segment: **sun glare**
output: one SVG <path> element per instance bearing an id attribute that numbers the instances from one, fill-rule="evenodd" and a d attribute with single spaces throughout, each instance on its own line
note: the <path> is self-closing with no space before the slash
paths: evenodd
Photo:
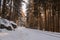
<path id="1" fill-rule="evenodd" d="M 22 0 L 25 1 L 21 3 L 22 5 L 22 7 L 21 8 L 25 15 L 26 17 L 26 12 L 27 8 L 28 0 Z"/>

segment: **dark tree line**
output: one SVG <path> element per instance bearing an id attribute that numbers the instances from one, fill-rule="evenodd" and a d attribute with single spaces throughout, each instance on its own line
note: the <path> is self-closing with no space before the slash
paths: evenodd
<path id="1" fill-rule="evenodd" d="M 28 14 L 28 22 L 27 23 L 28 23 L 28 27 L 30 26 L 30 28 L 41 29 L 41 30 L 46 30 L 46 31 L 60 32 L 60 25 L 59 25 L 60 24 L 60 8 L 59 7 L 60 7 L 60 1 L 59 0 L 31 0 L 31 2 L 30 3 L 31 5 L 29 5 L 29 9 L 28 10 L 30 11 L 28 13 L 30 13 Z M 33 6 L 32 6 L 33 5 Z"/>
<path id="2" fill-rule="evenodd" d="M 20 10 L 21 4 L 20 6 L 21 0 L 16 1 L 18 0 L 2 0 L 4 1 L 0 0 L 1 2 L 0 1 L 1 6 L 0 7 L 1 12 L 0 15 L 2 18 L 7 18 L 5 19 L 11 20 L 17 22 L 15 21 L 19 19 L 18 18 L 20 15 Z"/>
<path id="3" fill-rule="evenodd" d="M 17 22 L 17 25 L 19 21 L 22 25 L 21 21 L 22 23 L 23 21 L 22 20 L 23 18 L 22 14 L 24 14 L 22 8 L 22 2 L 26 4 L 28 4 L 23 0 L 0 0 L 0 5 L 1 3 L 0 8 L 0 16 L 3 18 L 7 18 L 5 19 L 11 20 L 15 22 Z M 20 25 L 20 24 L 19 23 L 19 25 Z"/>

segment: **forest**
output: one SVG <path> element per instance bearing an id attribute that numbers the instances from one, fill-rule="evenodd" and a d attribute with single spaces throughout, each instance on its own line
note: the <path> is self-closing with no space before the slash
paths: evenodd
<path id="1" fill-rule="evenodd" d="M 29 28 L 41 30 L 48 31 L 56 32 L 60 32 L 60 0 L 26 0 L 28 1 L 22 0 L 0 0 L 0 17 L 4 18 L 8 20 L 13 21 L 18 25 L 23 26 Z"/>

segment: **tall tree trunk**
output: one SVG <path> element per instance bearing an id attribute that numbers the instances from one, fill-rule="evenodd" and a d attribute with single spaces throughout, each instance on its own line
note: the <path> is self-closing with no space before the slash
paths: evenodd
<path id="1" fill-rule="evenodd" d="M 6 0 L 3 0 L 3 4 L 2 11 L 1 17 L 5 18 L 6 12 Z"/>

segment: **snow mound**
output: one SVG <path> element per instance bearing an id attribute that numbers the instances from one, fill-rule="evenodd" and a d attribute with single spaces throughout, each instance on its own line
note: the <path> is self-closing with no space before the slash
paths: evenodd
<path id="1" fill-rule="evenodd" d="M 6 27 L 11 26 L 11 25 L 8 20 L 1 18 L 0 20 L 0 24 L 4 24 Z"/>
<path id="2" fill-rule="evenodd" d="M 2 28 L 4 28 L 13 30 L 11 29 L 13 29 L 17 27 L 17 24 L 12 21 L 6 20 L 8 19 L 0 18 L 0 28 L 4 29 Z"/>

